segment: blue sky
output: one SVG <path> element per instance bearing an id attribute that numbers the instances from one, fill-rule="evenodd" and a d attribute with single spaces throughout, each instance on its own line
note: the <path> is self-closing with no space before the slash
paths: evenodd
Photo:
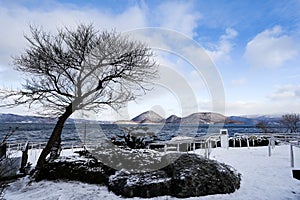
<path id="1" fill-rule="evenodd" d="M 100 30 L 114 28 L 118 31 L 123 32 L 139 28 L 154 27 L 166 28 L 183 34 L 200 45 L 211 59 L 222 80 L 225 98 L 223 114 L 228 115 L 277 114 L 296 112 L 300 112 L 300 11 L 300 0 L 278 1 L 243 0 L 193 1 L 137 1 L 132 0 L 126 1 L 115 0 L 107 1 L 36 1 L 24 1 L 0 1 L 0 86 L 17 88 L 22 80 L 22 74 L 16 74 L 12 69 L 11 56 L 19 54 L 27 46 L 23 36 L 28 32 L 28 24 L 42 25 L 46 30 L 53 32 L 63 26 L 75 27 L 78 23 L 93 23 Z M 211 93 L 217 91 L 209 91 L 205 78 L 194 75 L 193 67 L 179 57 L 158 51 L 158 59 L 162 64 L 170 67 L 180 73 L 193 90 L 197 106 L 187 110 L 178 109 L 178 98 L 168 90 L 160 88 L 134 103 L 130 103 L 127 108 L 130 117 L 146 110 L 152 109 L 166 116 L 173 113 L 180 115 L 200 111 L 208 111 L 213 109 Z M 26 113 L 30 114 L 34 111 L 20 107 L 10 110 L 1 108 L 0 112 Z M 102 118 L 110 119 L 111 111 L 105 111 Z M 177 83 L 179 89 L 181 83 Z"/>

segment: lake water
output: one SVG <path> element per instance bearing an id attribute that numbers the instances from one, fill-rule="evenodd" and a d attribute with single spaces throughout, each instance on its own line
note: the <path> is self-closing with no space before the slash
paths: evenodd
<path id="1" fill-rule="evenodd" d="M 229 135 L 232 136 L 236 133 L 257 133 L 261 131 L 254 126 L 244 125 L 225 125 L 225 126 L 193 125 L 164 124 L 166 125 L 140 125 L 141 128 L 147 127 L 146 133 L 152 133 L 155 137 L 154 141 L 162 141 L 169 140 L 175 136 L 186 136 L 199 137 L 205 135 L 209 133 L 219 133 L 220 128 L 224 128 L 228 129 Z M 105 137 L 110 138 L 117 135 L 124 135 L 125 133 L 122 129 L 133 127 L 133 125 L 100 124 L 94 124 L 90 125 L 82 124 L 66 124 L 64 127 L 62 137 L 62 141 L 70 143 L 78 144 L 82 141 L 84 137 L 88 140 L 94 141 L 101 138 Z M 55 124 L 22 123 L 0 123 L 0 142 L 11 126 L 13 128 L 18 127 L 18 130 L 9 138 L 8 142 L 13 143 L 23 143 L 27 141 L 35 143 L 43 143 L 47 141 L 50 136 Z"/>

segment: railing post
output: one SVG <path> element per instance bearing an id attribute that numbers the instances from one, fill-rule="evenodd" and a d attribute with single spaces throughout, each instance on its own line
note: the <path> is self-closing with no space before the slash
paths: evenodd
<path id="1" fill-rule="evenodd" d="M 209 160 L 210 154 L 211 142 L 209 138 L 208 140 L 208 144 L 207 147 L 208 145 L 207 152 L 207 157 Z"/>
<path id="2" fill-rule="evenodd" d="M 268 142 L 269 140 L 268 149 L 268 154 L 270 158 L 271 156 L 271 139 L 269 137 Z"/>
<path id="3" fill-rule="evenodd" d="M 237 138 L 233 137 L 233 147 L 237 146 L 236 145 L 236 140 L 235 139 Z"/>
<path id="4" fill-rule="evenodd" d="M 247 144 L 248 150 L 250 146 L 249 143 L 249 138 L 247 136 Z"/>
<path id="5" fill-rule="evenodd" d="M 275 139 L 272 135 L 271 140 L 271 144 L 273 150 L 275 147 Z"/>
<path id="6" fill-rule="evenodd" d="M 195 140 L 193 143 L 193 151 L 195 154 L 196 147 Z"/>
<path id="7" fill-rule="evenodd" d="M 291 165 L 292 169 L 294 166 L 294 157 L 293 148 L 293 144 L 290 144 L 290 155 Z"/>
<path id="8" fill-rule="evenodd" d="M 206 140 L 205 143 L 205 158 L 208 158 L 208 144 Z"/>

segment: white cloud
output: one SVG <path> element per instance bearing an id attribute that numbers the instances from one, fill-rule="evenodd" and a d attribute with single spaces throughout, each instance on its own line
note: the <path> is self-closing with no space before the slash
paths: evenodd
<path id="1" fill-rule="evenodd" d="M 265 100 L 258 101 L 252 100 L 234 101 L 230 101 L 226 102 L 226 114 L 229 115 L 255 114 L 280 114 L 292 112 L 300 113 L 300 85 L 284 85 L 282 86 L 278 86 L 274 92 L 266 96 Z"/>
<path id="2" fill-rule="evenodd" d="M 206 51 L 212 59 L 214 62 L 218 62 L 223 61 L 228 62 L 230 59 L 230 54 L 232 49 L 234 45 L 232 42 L 232 41 L 238 34 L 239 33 L 235 30 L 231 28 L 227 28 L 225 34 L 220 36 L 219 42 L 216 44 L 212 45 L 212 47 L 207 49 Z"/>
<path id="3" fill-rule="evenodd" d="M 251 66 L 255 67 L 259 67 L 274 68 L 282 66 L 285 62 L 290 60 L 294 58 L 298 54 L 297 47 L 297 43 L 292 37 L 285 34 L 280 26 L 276 26 L 271 29 L 268 29 L 262 32 L 257 35 L 247 44 L 246 49 L 244 56 Z"/>
<path id="4" fill-rule="evenodd" d="M 153 16 L 149 16 L 150 12 L 145 5 L 141 6 L 132 6 L 121 12 L 117 13 L 111 13 L 114 11 L 108 11 L 101 8 L 83 7 L 79 7 L 69 4 L 67 6 L 63 4 L 55 3 L 48 9 L 39 8 L 31 9 L 15 4 L 6 7 L 4 6 L 0 7 L 0 22 L 1 26 L 0 35 L 0 70 L 6 70 L 6 73 L 13 75 L 13 72 L 8 64 L 12 62 L 11 56 L 16 55 L 23 51 L 26 46 L 26 42 L 23 35 L 29 33 L 29 25 L 32 24 L 41 26 L 47 31 L 55 32 L 57 28 L 60 28 L 64 26 L 74 27 L 80 23 L 93 23 L 98 30 L 107 29 L 109 30 L 116 28 L 117 31 L 124 31 L 151 26 L 158 26 L 173 29 L 191 36 L 194 34 L 194 30 L 197 26 L 197 21 L 200 15 L 192 10 L 193 6 L 187 3 L 168 2 L 160 4 L 157 9 L 153 14 L 157 20 L 153 19 Z"/>
<path id="5" fill-rule="evenodd" d="M 147 41 L 153 48 L 157 49 L 158 55 L 159 63 L 168 67 L 176 73 L 173 74 L 169 71 L 164 74 L 165 75 L 162 79 L 166 82 L 166 86 L 171 89 L 174 89 L 175 94 L 181 97 L 184 96 L 184 98 L 180 98 L 180 102 L 184 103 L 182 111 L 186 113 L 199 112 L 199 103 L 197 106 L 197 101 L 193 105 L 192 100 L 192 96 L 196 96 L 196 100 L 205 98 L 224 99 L 222 95 L 224 92 L 222 82 L 218 71 L 205 51 L 192 39 L 173 31 L 168 31 L 160 29 L 156 29 L 153 31 L 149 30 L 134 31 L 135 38 L 140 38 Z M 162 93 L 158 93 L 157 96 L 162 97 Z M 170 100 L 167 104 L 171 104 Z M 176 105 L 172 107 L 176 107 Z"/>
<path id="6" fill-rule="evenodd" d="M 12 56 L 16 56 L 25 49 L 27 44 L 23 36 L 25 34 L 29 34 L 29 25 L 33 25 L 42 26 L 47 31 L 56 32 L 57 28 L 61 28 L 65 26 L 69 27 L 74 27 L 80 23 L 84 23 L 88 24 L 93 23 L 96 29 L 103 30 L 101 29 L 106 29 L 110 30 L 115 28 L 119 31 L 122 31 L 147 26 L 146 15 L 142 9 L 142 8 L 135 6 L 129 8 L 123 12 L 118 14 L 114 14 L 90 8 L 67 7 L 59 4 L 52 9 L 47 10 L 37 9 L 30 9 L 16 5 L 13 5 L 9 7 L 0 7 L 0 22 L 1 26 L 0 35 L 0 85 L 13 86 L 18 86 L 22 80 L 18 74 L 16 77 L 16 72 L 13 70 L 11 65 L 12 61 Z"/>
<path id="7" fill-rule="evenodd" d="M 163 3 L 159 6 L 157 12 L 156 10 L 156 15 L 157 21 L 160 27 L 163 27 L 178 31 L 187 35 L 192 38 L 195 34 L 194 30 L 197 26 L 197 21 L 201 19 L 201 14 L 193 10 L 193 6 L 192 4 L 187 2 L 182 3 L 171 1 L 173 2 L 169 2 Z"/>
<path id="8" fill-rule="evenodd" d="M 270 93 L 267 97 L 272 100 L 279 101 L 299 101 L 300 99 L 300 85 L 285 85 L 283 86 L 279 86 L 276 91 L 271 94 Z"/>
<path id="9" fill-rule="evenodd" d="M 30 10 L 24 7 L 15 6 L 17 7 L 10 8 L 0 7 L 0 20 L 1 26 L 0 39 L 1 49 L 14 53 L 20 50 L 20 47 L 24 47 L 25 41 L 23 37 L 23 32 L 28 33 L 28 25 L 32 24 L 40 26 L 49 31 L 56 31 L 56 29 L 64 26 L 73 27 L 80 23 L 93 23 L 97 29 L 111 29 L 116 28 L 120 31 L 147 26 L 145 13 L 140 7 L 131 7 L 119 14 L 114 14 L 91 8 L 75 8 L 63 7 L 61 6 L 55 9 L 46 11 L 38 9 L 36 10 Z"/>
<path id="10" fill-rule="evenodd" d="M 231 102 L 226 102 L 226 114 L 227 116 L 234 115 L 244 115 L 244 114 L 248 115 L 252 115 L 261 114 L 259 115 L 266 114 L 280 114 L 293 112 L 300 113 L 300 101 L 286 102 L 261 101 L 229 101 Z"/>

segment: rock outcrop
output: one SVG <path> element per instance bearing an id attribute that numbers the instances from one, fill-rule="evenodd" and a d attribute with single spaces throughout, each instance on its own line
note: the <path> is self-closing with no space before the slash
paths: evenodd
<path id="1" fill-rule="evenodd" d="M 119 171 L 109 179 L 109 189 L 118 195 L 125 197 L 140 197 L 147 198 L 166 195 L 181 198 L 218 194 L 231 193 L 240 187 L 240 174 L 235 171 L 234 169 L 227 165 L 200 157 L 194 154 L 183 154 L 179 159 L 165 167 L 156 171 L 140 173 L 130 173 L 126 171 Z M 176 155 L 168 154 L 163 159 L 169 160 Z"/>
<path id="2" fill-rule="evenodd" d="M 213 160 L 206 159 L 196 154 L 188 154 L 170 153 L 162 156 L 161 160 L 165 165 L 161 168 L 153 170 L 148 170 L 141 172 L 131 171 L 123 169 L 119 170 L 115 170 L 101 163 L 91 156 L 72 157 L 63 157 L 49 163 L 43 171 L 41 178 L 53 180 L 59 179 L 74 180 L 105 185 L 113 192 L 117 195 L 128 198 L 135 197 L 139 197 L 148 198 L 167 195 L 180 198 L 184 198 L 208 195 L 217 194 L 232 193 L 240 187 L 241 175 L 231 167 Z"/>
<path id="3" fill-rule="evenodd" d="M 116 170 L 107 166 L 100 162 L 84 151 L 80 153 L 85 155 L 78 156 L 60 157 L 57 159 L 46 164 L 45 168 L 41 170 L 38 174 L 36 178 L 38 181 L 43 179 L 54 180 L 71 180 L 84 182 L 89 183 L 104 185 L 108 183 L 109 176 L 114 174 Z"/>

